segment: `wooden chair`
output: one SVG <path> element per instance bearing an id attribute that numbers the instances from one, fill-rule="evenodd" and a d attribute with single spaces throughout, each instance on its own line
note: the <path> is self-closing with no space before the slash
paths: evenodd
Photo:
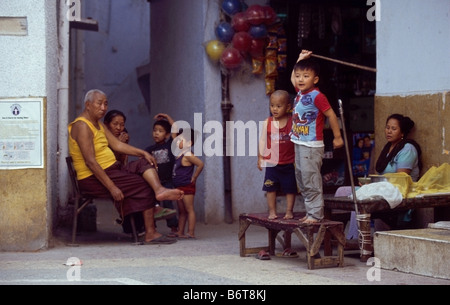
<path id="1" fill-rule="evenodd" d="M 93 197 L 87 196 L 82 193 L 79 188 L 76 172 L 73 163 L 72 157 L 68 156 L 70 157 L 66 157 L 66 161 L 71 181 L 73 193 L 73 201 L 74 207 L 73 214 L 72 235 L 72 239 L 70 244 L 67 245 L 72 246 L 80 246 L 76 243 L 77 223 L 79 214 L 88 204 L 92 203 L 95 198 Z M 134 215 L 131 218 L 131 222 L 134 245 L 139 245 L 143 243 L 138 241 L 138 237 L 136 229 Z"/>

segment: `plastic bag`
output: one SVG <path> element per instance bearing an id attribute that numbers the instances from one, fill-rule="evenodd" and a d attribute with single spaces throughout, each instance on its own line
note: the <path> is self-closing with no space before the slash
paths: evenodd
<path id="1" fill-rule="evenodd" d="M 402 201 L 403 197 L 399 189 L 390 182 L 377 182 L 375 183 L 367 184 L 360 187 L 356 192 L 356 196 L 358 200 L 371 199 L 376 196 L 381 196 L 387 201 L 391 208 L 394 208 L 399 205 Z"/>

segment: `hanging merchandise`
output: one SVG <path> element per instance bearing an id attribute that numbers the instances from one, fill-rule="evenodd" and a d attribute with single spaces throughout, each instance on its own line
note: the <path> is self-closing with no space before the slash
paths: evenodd
<path id="1" fill-rule="evenodd" d="M 250 48 L 249 53 L 250 54 L 252 58 L 259 58 L 264 57 L 265 50 L 266 44 L 266 39 L 264 38 L 262 39 L 252 39 Z"/>
<path id="2" fill-rule="evenodd" d="M 253 57 L 252 60 L 252 74 L 255 75 L 262 75 L 264 72 L 264 56 L 260 57 Z"/>
<path id="3" fill-rule="evenodd" d="M 232 17 L 231 24 L 233 28 L 236 32 L 247 32 L 250 28 L 250 24 L 247 19 L 247 16 L 245 12 L 239 12 Z"/>
<path id="4" fill-rule="evenodd" d="M 243 61 L 243 58 L 241 54 L 238 50 L 231 46 L 228 46 L 223 52 L 221 57 L 220 62 L 225 68 L 230 69 L 235 69 L 240 67 Z"/>
<path id="5" fill-rule="evenodd" d="M 252 39 L 249 53 L 252 58 L 252 69 L 253 67 L 252 74 L 255 75 L 260 75 L 264 73 L 264 63 L 265 55 L 266 39 Z"/>
<path id="6" fill-rule="evenodd" d="M 341 11 L 339 7 L 333 7 L 332 10 L 332 15 L 331 28 L 334 34 L 337 35 L 341 35 L 342 33 L 342 18 Z"/>
<path id="7" fill-rule="evenodd" d="M 231 42 L 235 32 L 233 28 L 230 23 L 226 22 L 221 22 L 216 28 L 216 30 L 215 30 L 217 38 L 222 42 L 227 43 Z"/>
<path id="8" fill-rule="evenodd" d="M 242 7 L 241 2 L 240 0 L 224 0 L 222 3 L 222 9 L 228 16 L 232 16 L 241 11 Z"/>
<path id="9" fill-rule="evenodd" d="M 276 29 L 277 31 L 277 45 L 278 43 L 277 55 L 278 63 L 277 68 L 278 72 L 285 72 L 285 71 L 287 67 L 287 39 L 285 31 L 282 25 L 278 24 Z"/>
<path id="10" fill-rule="evenodd" d="M 210 40 L 206 45 L 206 51 L 210 59 L 215 63 L 219 61 L 225 49 L 225 44 L 218 40 Z"/>
<path id="11" fill-rule="evenodd" d="M 251 35 L 247 32 L 239 32 L 234 35 L 232 42 L 233 47 L 237 49 L 238 51 L 246 53 L 250 50 L 252 39 Z"/>
<path id="12" fill-rule="evenodd" d="M 281 23 L 276 23 L 269 27 L 267 42 L 265 58 L 266 84 L 266 94 L 268 95 L 272 94 L 275 90 L 275 84 L 280 72 L 285 72 L 287 65 L 287 40 L 285 31 Z"/>
<path id="13" fill-rule="evenodd" d="M 298 44 L 299 48 L 301 48 L 303 44 L 303 39 L 305 39 L 309 37 L 311 26 L 311 6 L 308 4 L 304 4 L 304 3 L 300 5 L 298 24 Z"/>
<path id="14" fill-rule="evenodd" d="M 266 49 L 265 67 L 266 71 L 266 78 L 275 78 L 278 76 L 277 67 L 278 42 L 277 37 L 277 26 L 276 28 L 275 26 L 270 28 L 268 36 L 268 43 Z"/>
<path id="15" fill-rule="evenodd" d="M 323 5 L 321 5 L 319 6 L 318 15 L 318 38 L 322 40 L 325 39 L 326 26 L 326 22 L 325 9 Z"/>
<path id="16" fill-rule="evenodd" d="M 264 24 L 269 25 L 270 25 L 274 24 L 277 20 L 277 15 L 275 11 L 272 7 L 268 6 L 263 6 L 263 11 L 265 16 L 264 19 Z"/>
<path id="17" fill-rule="evenodd" d="M 246 69 L 248 66 L 243 65 L 246 59 L 250 59 L 252 67 L 251 74 L 257 76 L 265 74 L 266 88 L 266 93 L 271 94 L 275 89 L 275 84 L 279 71 L 284 71 L 286 67 L 287 47 L 287 40 L 282 25 L 277 22 L 278 16 L 274 9 L 270 6 L 256 5 L 247 6 L 244 1 L 238 0 L 223 0 L 221 4 L 221 19 L 215 29 L 216 39 L 212 40 L 205 44 L 206 52 L 210 59 L 215 63 L 220 63 L 223 72 L 227 73 L 245 73 L 249 74 Z"/>
<path id="18" fill-rule="evenodd" d="M 262 6 L 258 5 L 252 5 L 247 9 L 246 13 L 248 22 L 253 25 L 259 25 L 265 23 L 266 19 L 266 15 L 264 10 Z"/>
<path id="19" fill-rule="evenodd" d="M 253 38 L 258 39 L 266 37 L 268 33 L 267 28 L 265 24 L 260 24 L 258 25 L 252 25 L 250 28 L 249 33 L 252 37 Z"/>

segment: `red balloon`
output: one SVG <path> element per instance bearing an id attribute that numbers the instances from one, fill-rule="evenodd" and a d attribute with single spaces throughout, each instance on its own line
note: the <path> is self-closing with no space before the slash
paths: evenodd
<path id="1" fill-rule="evenodd" d="M 265 19 L 264 23 L 267 25 L 270 25 L 276 22 L 277 18 L 277 15 L 275 11 L 272 7 L 268 6 L 264 6 L 263 9 L 265 15 Z"/>
<path id="2" fill-rule="evenodd" d="M 252 5 L 247 9 L 245 13 L 246 13 L 248 22 L 253 25 L 258 25 L 264 23 L 266 19 L 265 12 L 262 6 L 260 5 Z"/>
<path id="3" fill-rule="evenodd" d="M 227 47 L 223 53 L 220 60 L 221 64 L 225 67 L 229 69 L 235 69 L 240 67 L 243 61 L 243 58 L 241 54 L 238 50 L 233 47 Z"/>
<path id="4" fill-rule="evenodd" d="M 233 47 L 239 51 L 243 52 L 247 52 L 250 48 L 251 46 L 252 38 L 248 32 L 239 32 L 235 34 L 232 40 L 232 43 Z"/>
<path id="5" fill-rule="evenodd" d="M 264 39 L 252 39 L 251 44 L 250 50 L 249 51 L 250 55 L 254 58 L 256 58 L 264 56 L 264 52 L 266 44 L 266 40 Z"/>
<path id="6" fill-rule="evenodd" d="M 244 12 L 240 12 L 236 14 L 232 17 L 232 18 L 231 24 L 236 33 L 237 32 L 245 32 L 249 30 L 250 29 L 250 25 L 248 22 L 246 14 Z"/>

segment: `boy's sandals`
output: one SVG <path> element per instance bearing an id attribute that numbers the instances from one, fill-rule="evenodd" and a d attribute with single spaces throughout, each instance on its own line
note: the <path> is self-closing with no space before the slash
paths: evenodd
<path id="1" fill-rule="evenodd" d="M 270 260 L 271 258 L 270 259 L 270 254 L 264 250 L 261 250 L 258 254 L 256 258 L 260 260 Z"/>
<path id="2" fill-rule="evenodd" d="M 289 248 L 287 248 L 281 253 L 277 253 L 276 255 L 277 257 L 290 258 L 298 258 L 299 256 L 296 252 Z"/>
<path id="3" fill-rule="evenodd" d="M 155 221 L 159 220 L 166 219 L 174 217 L 177 213 L 177 211 L 173 209 L 163 208 L 162 207 L 159 211 L 154 214 L 154 219 Z"/>

